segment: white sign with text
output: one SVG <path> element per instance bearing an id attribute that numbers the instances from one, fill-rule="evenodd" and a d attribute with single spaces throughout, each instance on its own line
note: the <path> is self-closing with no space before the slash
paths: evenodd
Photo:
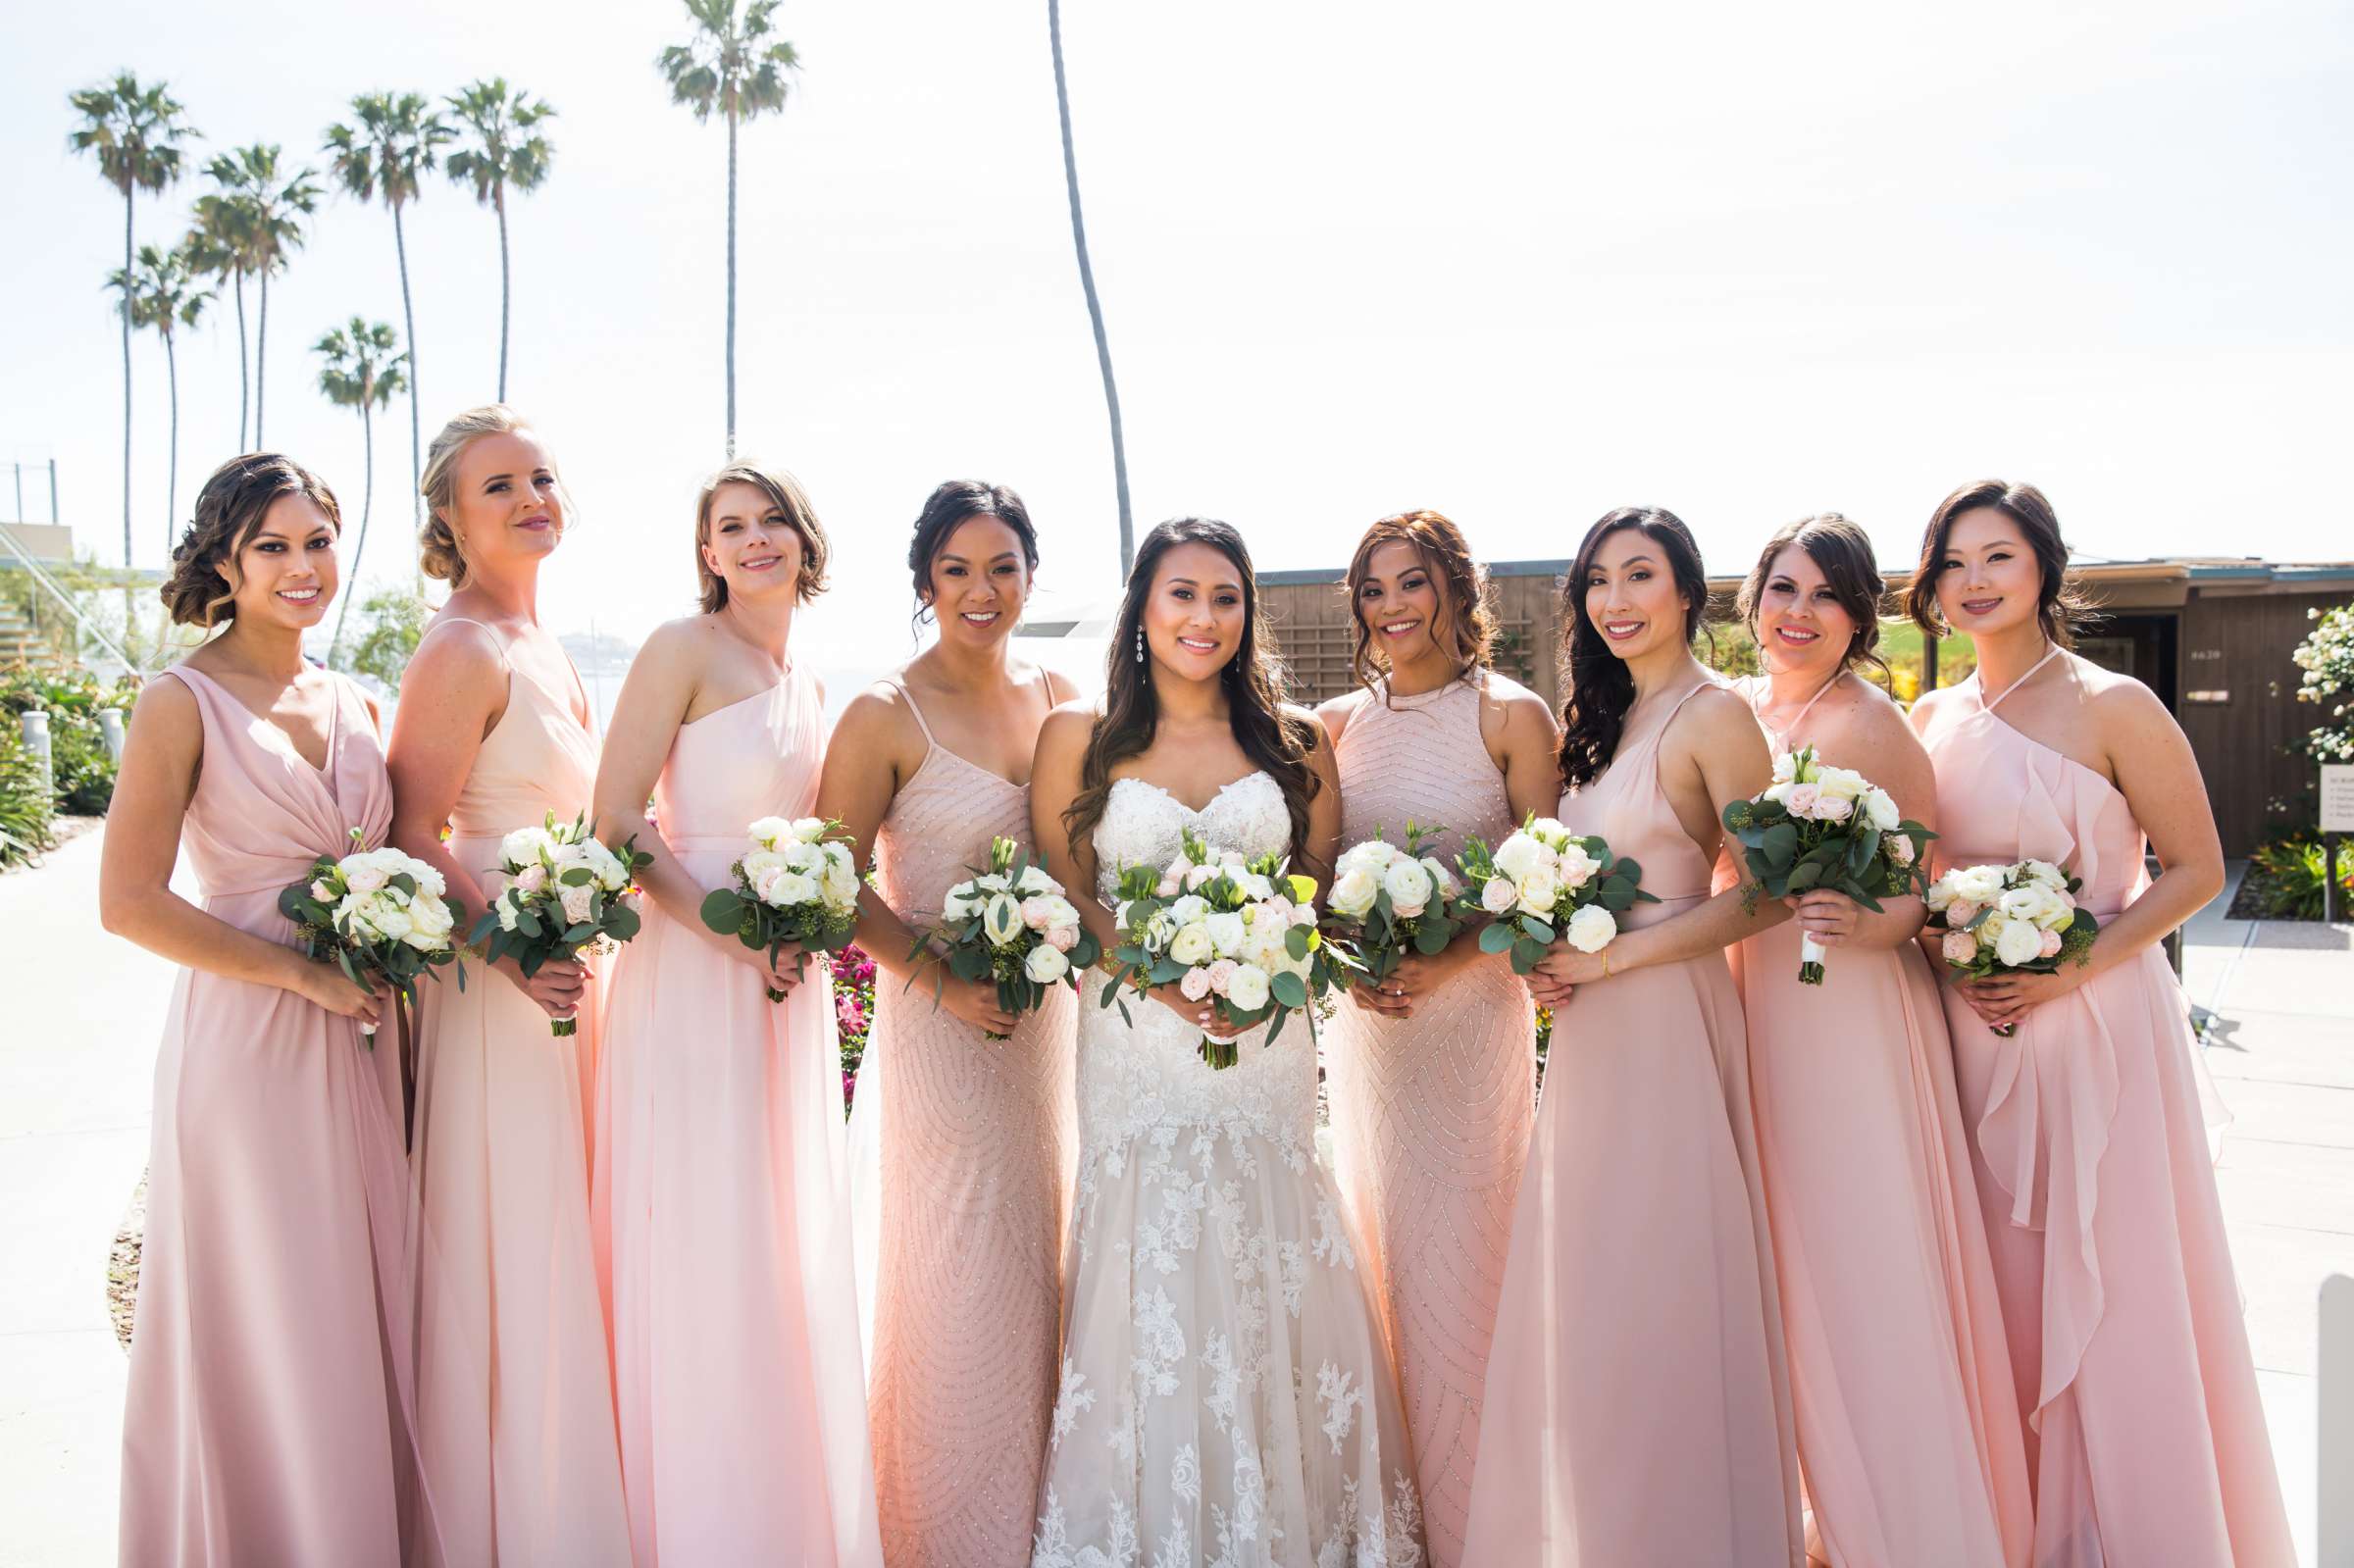
<path id="1" fill-rule="evenodd" d="M 2321 766 L 2319 825 L 2323 833 L 2354 833 L 2354 764 Z"/>

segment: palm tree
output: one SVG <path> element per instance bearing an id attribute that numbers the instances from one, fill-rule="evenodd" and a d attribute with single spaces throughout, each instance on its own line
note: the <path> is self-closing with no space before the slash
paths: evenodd
<path id="1" fill-rule="evenodd" d="M 185 121 L 183 107 L 170 95 L 167 84 L 142 85 L 132 73 L 123 72 L 111 82 L 71 93 L 70 106 L 83 117 L 83 125 L 70 133 L 70 147 L 96 157 L 102 177 L 122 194 L 126 203 L 124 270 L 128 275 L 134 265 L 133 215 L 135 191 L 162 192 L 179 177 L 181 166 L 180 140 L 200 134 Z M 123 319 L 124 411 L 124 566 L 131 566 L 130 478 L 132 418 L 130 341 L 131 320 L 127 308 Z"/>
<path id="2" fill-rule="evenodd" d="M 199 270 L 192 261 L 189 242 L 166 252 L 151 244 L 139 247 L 133 272 L 117 271 L 110 275 L 109 285 L 123 295 L 125 311 L 133 326 L 157 329 L 166 347 L 171 410 L 167 503 L 166 555 L 170 555 L 177 527 L 177 428 L 178 424 L 176 329 L 195 326 L 217 293 L 199 284 Z"/>
<path id="3" fill-rule="evenodd" d="M 356 126 L 336 125 L 328 129 L 326 148 L 332 155 L 332 172 L 349 193 L 363 201 L 383 198 L 393 218 L 408 351 L 406 379 L 412 423 L 412 473 L 410 486 L 414 521 L 419 521 L 422 440 L 414 355 L 415 329 L 403 226 L 404 206 L 420 197 L 422 177 L 434 169 L 438 152 L 455 134 L 420 94 L 367 93 L 351 100 Z"/>
<path id="4" fill-rule="evenodd" d="M 1133 563 L 1133 526 L 1125 462 L 1122 421 L 1104 324 L 1086 240 L 1076 166 L 1059 22 L 1059 0 L 1049 0 L 1049 34 L 1069 205 L 1080 276 L 1090 316 L 1108 410 L 1117 498 L 1122 581 Z"/>
<path id="5" fill-rule="evenodd" d="M 226 191 L 234 177 L 234 162 L 225 155 L 211 159 L 203 172 L 224 188 L 197 198 L 194 207 L 195 222 L 181 244 L 197 274 L 219 279 L 230 287 L 235 304 L 239 354 L 240 391 L 238 452 L 253 450 L 247 440 L 251 408 L 249 339 L 243 291 L 249 247 L 244 207 Z"/>
<path id="6" fill-rule="evenodd" d="M 388 324 L 371 324 L 355 315 L 346 328 L 332 329 L 313 348 L 322 360 L 319 387 L 333 405 L 357 408 L 362 418 L 365 453 L 362 520 L 343 586 L 342 599 L 328 660 L 332 666 L 351 605 L 358 595 L 361 564 L 373 500 L 373 410 L 388 407 L 392 398 L 408 386 L 402 372 L 408 356 L 398 351 L 398 339 Z"/>
<path id="7" fill-rule="evenodd" d="M 798 69 L 799 61 L 792 43 L 771 38 L 773 14 L 781 0 L 751 0 L 739 20 L 735 0 L 684 0 L 698 31 L 688 43 L 663 49 L 656 62 L 670 85 L 673 101 L 691 108 L 698 122 L 707 122 L 715 111 L 725 117 L 728 132 L 727 319 L 726 337 L 726 450 L 732 461 L 736 446 L 736 256 L 739 126 L 742 122 L 783 110 L 787 95 L 785 73 Z"/>
<path id="8" fill-rule="evenodd" d="M 509 187 L 526 194 L 538 187 L 548 171 L 553 152 L 545 137 L 531 128 L 556 113 L 551 105 L 519 92 L 511 95 L 503 77 L 477 81 L 444 100 L 472 136 L 472 144 L 448 154 L 443 168 L 453 181 L 473 183 L 478 202 L 494 208 L 498 221 L 501 268 L 501 330 L 499 350 L 498 399 L 506 399 L 510 307 L 510 279 L 506 194 Z"/>
<path id="9" fill-rule="evenodd" d="M 238 199 L 242 207 L 247 268 L 259 280 L 259 308 L 254 346 L 254 443 L 257 448 L 265 442 L 266 364 L 269 283 L 272 275 L 285 271 L 292 254 L 307 241 L 302 220 L 315 213 L 324 194 L 315 171 L 306 165 L 281 175 L 279 163 L 281 149 L 278 144 L 258 144 L 235 151 L 239 172 Z"/>

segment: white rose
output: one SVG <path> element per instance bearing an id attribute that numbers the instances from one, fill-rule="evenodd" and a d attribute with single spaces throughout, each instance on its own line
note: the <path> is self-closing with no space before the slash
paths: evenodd
<path id="1" fill-rule="evenodd" d="M 1600 904 L 1588 904 L 1577 910 L 1567 924 L 1564 936 L 1569 944 L 1586 953 L 1596 952 L 1612 940 L 1617 929 L 1612 914 Z"/>
<path id="2" fill-rule="evenodd" d="M 2021 863 L 2021 870 L 2023 875 L 2056 889 L 2066 890 L 2068 880 L 2066 873 L 2058 866 L 2047 861 L 2030 858 Z"/>
<path id="3" fill-rule="evenodd" d="M 1402 917 L 1410 918 L 1420 914 L 1428 904 L 1435 885 L 1430 874 L 1419 862 L 1402 858 L 1390 866 L 1383 877 L 1384 886 L 1390 895 L 1396 912 Z"/>
<path id="4" fill-rule="evenodd" d="M 792 832 L 794 838 L 807 843 L 816 843 L 825 836 L 828 825 L 824 819 L 810 817 L 794 820 L 792 825 Z"/>
<path id="5" fill-rule="evenodd" d="M 784 855 L 776 851 L 761 849 L 746 854 L 741 861 L 742 876 L 747 883 L 757 885 L 762 877 L 770 873 L 790 869 Z"/>
<path id="6" fill-rule="evenodd" d="M 1020 880 L 1019 890 L 1027 895 L 1054 893 L 1061 891 L 1059 885 L 1040 867 L 1034 864 L 1026 867 Z"/>
<path id="7" fill-rule="evenodd" d="M 502 838 L 499 853 L 501 866 L 521 866 L 538 863 L 554 851 L 555 841 L 550 834 L 542 827 L 528 827 L 512 831 Z"/>
<path id="8" fill-rule="evenodd" d="M 1860 799 L 1870 786 L 1861 774 L 1849 769 L 1834 767 L 1820 767 L 1815 780 L 1822 796 L 1850 802 Z"/>
<path id="9" fill-rule="evenodd" d="M 1360 870 L 1377 877 L 1395 857 L 1390 847 L 1382 839 L 1365 840 L 1344 852 L 1335 866 L 1336 877 Z"/>
<path id="10" fill-rule="evenodd" d="M 2016 967 L 2039 957 L 2042 941 L 2042 933 L 2031 921 L 2020 920 L 2005 923 L 1995 940 L 1996 956 L 2004 964 Z"/>
<path id="11" fill-rule="evenodd" d="M 418 932 L 432 937 L 446 937 L 453 929 L 453 917 L 447 905 L 437 896 L 419 898 L 413 902 L 409 911 L 413 927 Z"/>
<path id="12" fill-rule="evenodd" d="M 1516 831 L 1506 838 L 1494 853 L 1493 862 L 1497 870 L 1516 883 L 1535 865 L 1554 860 L 1554 854 L 1526 831 Z"/>
<path id="13" fill-rule="evenodd" d="M 1248 1013 L 1260 1007 L 1268 1000 L 1270 978 L 1264 969 L 1247 963 L 1238 966 L 1230 980 L 1225 994 L 1227 1001 L 1236 1011 Z"/>
<path id="14" fill-rule="evenodd" d="M 1932 883 L 1923 898 L 1926 906 L 1931 912 L 1942 913 L 1948 909 L 1955 900 L 1956 896 L 1950 877 L 1942 877 Z"/>
<path id="15" fill-rule="evenodd" d="M 1247 933 L 1247 924 L 1240 912 L 1215 912 L 1206 916 L 1203 923 L 1216 956 L 1233 957 L 1243 946 Z"/>
<path id="16" fill-rule="evenodd" d="M 793 835 L 793 824 L 782 817 L 768 816 L 754 821 L 747 831 L 748 837 L 761 848 L 773 850 Z"/>
<path id="17" fill-rule="evenodd" d="M 1548 817 L 1539 817 L 1525 830 L 1534 835 L 1543 847 L 1557 852 L 1568 842 L 1572 836 L 1559 820 Z"/>
<path id="18" fill-rule="evenodd" d="M 1519 896 L 1517 887 L 1508 877 L 1495 876 L 1482 885 L 1480 899 L 1481 907 L 1491 915 L 1502 915 L 1513 907 Z"/>
<path id="19" fill-rule="evenodd" d="M 1350 920 L 1361 919 L 1372 907 L 1379 891 L 1379 884 L 1373 872 L 1360 866 L 1342 870 L 1334 885 L 1329 901 L 1334 912 Z"/>
<path id="20" fill-rule="evenodd" d="M 1572 843 L 1563 847 L 1558 858 L 1558 873 L 1561 886 L 1574 890 L 1582 887 L 1599 869 L 1599 863 L 1592 858 L 1581 845 Z"/>
<path id="21" fill-rule="evenodd" d="M 1797 772 L 1796 759 L 1794 753 L 1784 752 L 1773 757 L 1771 776 L 1772 781 L 1778 784 L 1795 782 Z"/>
<path id="22" fill-rule="evenodd" d="M 983 910 L 983 927 L 986 937 L 993 945 L 1003 946 L 1013 941 L 1025 928 L 1019 902 L 1007 892 L 995 892 Z"/>
<path id="23" fill-rule="evenodd" d="M 1049 944 L 1043 943 L 1031 951 L 1024 963 L 1025 973 L 1030 980 L 1042 985 L 1049 985 L 1063 978 L 1069 972 L 1070 964 L 1063 952 Z"/>
<path id="24" fill-rule="evenodd" d="M 809 904 L 818 901 L 820 889 L 817 880 L 803 873 L 784 869 L 776 876 L 773 887 L 767 901 L 779 908 Z"/>
<path id="25" fill-rule="evenodd" d="M 1010 891 L 1009 881 L 1002 874 L 991 873 L 982 875 L 974 880 L 974 885 L 983 891 L 994 893 Z"/>
<path id="26" fill-rule="evenodd" d="M 1168 908 L 1169 916 L 1180 928 L 1203 920 L 1209 912 L 1207 901 L 1196 894 L 1189 893 L 1176 899 Z"/>
<path id="27" fill-rule="evenodd" d="M 406 937 L 415 927 L 408 910 L 387 902 L 381 903 L 369 912 L 369 923 L 381 936 L 396 940 Z"/>
<path id="28" fill-rule="evenodd" d="M 1976 866 L 1954 872 L 1948 878 L 1954 897 L 1981 906 L 1991 905 L 1999 899 L 2005 889 L 2002 867 Z"/>
<path id="29" fill-rule="evenodd" d="M 793 871 L 814 876 L 822 875 L 827 863 L 823 850 L 817 845 L 793 839 L 781 846 L 778 851 L 787 866 Z"/>
<path id="30" fill-rule="evenodd" d="M 591 900 L 596 890 L 592 884 L 565 885 L 561 886 L 560 899 L 567 923 L 577 924 L 588 918 Z"/>
<path id="31" fill-rule="evenodd" d="M 373 894 L 384 887 L 389 877 L 382 866 L 362 861 L 357 863 L 346 862 L 344 874 L 346 885 L 352 892 L 363 895 Z"/>
<path id="32" fill-rule="evenodd" d="M 854 879 L 857 869 L 848 845 L 839 839 L 829 840 L 821 846 L 825 855 L 830 873 L 838 873 Z"/>
<path id="33" fill-rule="evenodd" d="M 1541 864 L 1532 869 L 1519 883 L 1519 908 L 1528 914 L 1551 919 L 1553 906 L 1561 891 L 1558 875 L 1551 865 Z"/>
<path id="34" fill-rule="evenodd" d="M 1206 963 L 1214 954 L 1214 946 L 1208 928 L 1203 921 L 1181 926 L 1170 943 L 1167 955 L 1176 962 L 1189 965 Z"/>
<path id="35" fill-rule="evenodd" d="M 447 935 L 432 933 L 413 928 L 402 940 L 415 950 L 428 953 L 441 951 L 447 944 Z"/>
<path id="36" fill-rule="evenodd" d="M 1424 856 L 1419 863 L 1431 877 L 1435 887 L 1445 896 L 1452 897 L 1460 892 L 1459 879 L 1436 857 Z"/>
<path id="37" fill-rule="evenodd" d="M 1182 879 L 1182 885 L 1187 891 L 1196 890 L 1218 878 L 1225 868 L 1213 865 L 1188 865 Z"/>
<path id="38" fill-rule="evenodd" d="M 1817 820 L 1835 824 L 1847 821 L 1854 813 L 1857 805 L 1853 799 L 1822 792 L 1817 798 L 1813 815 Z"/>
<path id="39" fill-rule="evenodd" d="M 1883 789 L 1875 786 L 1868 790 L 1863 799 L 1866 812 L 1872 826 L 1883 833 L 1894 831 L 1902 821 L 1901 813 L 1895 800 Z"/>
<path id="40" fill-rule="evenodd" d="M 959 921 L 969 918 L 974 912 L 978 904 L 977 889 L 968 882 L 950 888 L 944 897 L 943 910 L 943 923 Z"/>
<path id="41" fill-rule="evenodd" d="M 499 925 L 503 931 L 511 933 L 517 930 L 519 909 L 515 894 L 510 892 L 499 897 L 495 905 Z"/>
<path id="42" fill-rule="evenodd" d="M 1792 792 L 1797 786 L 1797 780 L 1781 780 L 1773 783 L 1762 792 L 1760 798 L 1766 801 L 1786 805 Z"/>
<path id="43" fill-rule="evenodd" d="M 628 885 L 629 871 L 614 854 L 600 842 L 592 841 L 586 845 L 586 861 L 595 873 L 598 884 L 607 891 L 617 891 Z"/>

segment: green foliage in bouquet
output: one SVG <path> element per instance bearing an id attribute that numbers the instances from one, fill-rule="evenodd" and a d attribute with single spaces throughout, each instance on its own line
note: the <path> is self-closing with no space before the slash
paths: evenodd
<path id="1" fill-rule="evenodd" d="M 1450 903 L 1434 876 L 1432 891 L 1418 913 L 1401 917 L 1382 868 L 1369 864 L 1364 867 L 1378 890 L 1360 915 L 1352 915 L 1339 906 L 1354 858 L 1366 858 L 1366 851 L 1385 836 L 1377 827 L 1373 841 L 1356 846 L 1342 855 L 1332 894 L 1327 898 L 1327 929 L 1349 939 L 1362 965 L 1362 976 L 1376 983 L 1396 970 L 1408 950 L 1426 957 L 1437 956 L 1464 930 L 1469 914 L 1460 902 Z M 1444 827 L 1422 827 L 1408 820 L 1402 858 L 1421 863 L 1423 842 L 1446 832 Z M 1355 978 L 1344 970 L 1339 983 L 1345 986 Z"/>
<path id="2" fill-rule="evenodd" d="M 629 898 L 636 872 L 651 862 L 651 855 L 637 849 L 634 835 L 616 846 L 599 845 L 589 833 L 586 814 L 561 827 L 551 811 L 542 825 L 557 853 L 539 862 L 547 869 L 548 885 L 529 896 L 512 884 L 492 900 L 467 938 L 467 946 L 480 948 L 487 965 L 511 956 L 528 979 L 552 958 L 569 959 L 584 950 L 636 938 L 641 928 L 641 916 Z M 618 863 L 625 877 L 621 887 L 606 887 L 595 866 L 579 858 L 580 847 L 594 844 Z M 561 904 L 561 889 L 587 888 L 585 912 L 573 920 Z M 577 1020 L 551 1020 L 551 1034 L 561 1037 L 577 1034 Z"/>
<path id="3" fill-rule="evenodd" d="M 337 901 L 350 890 L 337 857 L 320 855 L 302 880 L 281 889 L 278 899 L 279 912 L 292 924 L 297 947 L 315 961 L 335 963 L 347 979 L 367 995 L 376 993 L 371 975 L 384 979 L 411 1008 L 417 1004 L 417 982 L 441 967 L 453 966 L 461 990 L 465 986 L 465 972 L 453 939 L 445 939 L 436 950 L 422 948 L 400 937 L 336 929 L 333 904 L 315 895 L 314 887 L 325 884 Z M 398 902 L 409 903 L 419 898 L 420 886 L 413 874 L 402 870 L 386 877 L 384 886 L 400 895 Z M 464 917 L 463 903 L 453 895 L 435 895 L 446 909 L 453 929 Z M 350 832 L 355 851 L 365 841 L 359 829 Z"/>
<path id="4" fill-rule="evenodd" d="M 801 819 L 798 824 L 771 816 L 751 825 L 752 850 L 730 867 L 734 885 L 708 891 L 697 913 L 706 928 L 722 936 L 733 935 L 748 949 L 766 949 L 772 968 L 786 944 L 797 944 L 796 973 L 805 974 L 808 954 L 814 950 L 834 957 L 850 945 L 856 923 L 857 881 L 844 826 L 837 819 Z M 763 877 L 792 869 L 785 859 L 788 853 L 803 861 L 807 897 L 775 904 L 762 897 Z M 781 1003 L 787 993 L 767 986 L 767 1000 Z"/>
<path id="5" fill-rule="evenodd" d="M 1574 847 L 1596 868 L 1579 887 L 1565 890 L 1557 898 L 1551 920 L 1513 905 L 1480 930 L 1477 939 L 1483 953 L 1508 953 L 1514 974 L 1524 976 L 1532 972 L 1553 945 L 1563 937 L 1576 909 L 1599 906 L 1615 920 L 1638 902 L 1660 902 L 1657 896 L 1639 886 L 1642 871 L 1639 861 L 1614 854 L 1602 836 L 1563 835 L 1560 843 L 1547 845 L 1558 854 Z M 1482 838 L 1471 836 L 1457 859 L 1467 889 L 1476 891 L 1501 875 L 1492 851 Z M 1469 894 L 1458 910 L 1466 917 L 1483 910 Z M 1535 835 L 1541 822 L 1531 811 L 1519 833 Z"/>
<path id="6" fill-rule="evenodd" d="M 1743 887 L 1745 909 L 1754 910 L 1761 895 L 1778 899 L 1819 888 L 1837 891 L 1875 913 L 1883 909 L 1879 899 L 1928 889 L 1926 843 L 1938 835 L 1918 822 L 1902 819 L 1885 828 L 1874 822 L 1863 790 L 1850 800 L 1845 820 L 1830 821 L 1797 813 L 1773 792 L 1790 786 L 1780 783 L 1765 794 L 1726 805 L 1722 824 L 1742 846 L 1749 879 Z M 1820 770 L 1811 746 L 1794 753 L 1797 782 L 1810 784 Z M 1909 842 L 1909 853 L 1890 854 L 1887 840 L 1901 837 Z"/>
<path id="7" fill-rule="evenodd" d="M 1053 986 L 1062 985 L 1077 992 L 1081 973 L 1095 965 L 1102 954 L 1100 940 L 1080 923 L 1057 979 L 1042 981 L 1030 974 L 1029 956 L 1041 942 L 1019 916 L 1022 899 L 1050 891 L 1060 897 L 1063 885 L 1048 877 L 1044 853 L 1035 860 L 1011 838 L 994 837 L 988 867 L 967 867 L 974 880 L 960 890 L 979 894 L 964 911 L 945 920 L 938 929 L 920 934 L 909 953 L 910 961 L 923 957 L 936 938 L 949 948 L 935 976 L 935 1004 L 940 1003 L 947 974 L 969 983 L 989 979 L 994 983 L 999 1009 L 1015 1015 L 1039 1008 Z M 1003 906 L 992 908 L 1001 896 L 1013 906 L 1010 917 Z M 912 972 L 903 989 L 915 983 Z"/>

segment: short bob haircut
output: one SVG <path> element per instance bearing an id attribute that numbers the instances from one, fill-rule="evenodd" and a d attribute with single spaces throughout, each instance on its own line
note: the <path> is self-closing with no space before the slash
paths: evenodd
<path id="1" fill-rule="evenodd" d="M 1453 658 L 1458 678 L 1489 664 L 1497 631 L 1488 600 L 1488 582 L 1458 525 L 1439 512 L 1424 509 L 1385 517 L 1372 524 L 1361 538 L 1349 565 L 1342 587 L 1349 597 L 1354 642 L 1351 672 L 1358 684 L 1369 686 L 1377 676 L 1388 674 L 1387 656 L 1374 647 L 1359 599 L 1373 553 L 1386 544 L 1404 543 L 1413 550 L 1431 576 L 1444 583 L 1438 625 L 1431 630 L 1432 639 Z"/>
<path id="2" fill-rule="evenodd" d="M 761 491 L 799 536 L 802 552 L 795 603 L 806 603 L 828 588 L 829 540 L 801 484 L 791 474 L 744 462 L 734 462 L 713 473 L 699 487 L 696 506 L 695 560 L 701 612 L 716 613 L 729 602 L 727 582 L 709 569 L 702 549 L 709 542 L 715 497 L 721 488 L 732 483 L 743 483 Z"/>
<path id="3" fill-rule="evenodd" d="M 1738 615 L 1757 641 L 1759 603 L 1773 573 L 1774 562 L 1789 546 L 1800 548 L 1822 574 L 1841 609 L 1856 627 L 1842 657 L 1842 670 L 1866 663 L 1879 670 L 1885 685 L 1888 668 L 1877 652 L 1886 589 L 1868 534 L 1859 525 L 1837 513 L 1823 513 L 1787 524 L 1770 536 L 1735 599 Z"/>
<path id="4" fill-rule="evenodd" d="M 1942 636 L 1950 632 L 1936 602 L 1951 531 L 1962 515 L 1990 507 L 2017 523 L 2041 571 L 2036 616 L 2046 638 L 2057 646 L 2072 646 L 2073 628 L 2096 617 L 2069 570 L 2069 550 L 2049 499 L 2034 485 L 1984 479 L 1957 489 L 1938 505 L 1924 532 L 1920 557 L 1905 602 L 1906 613 L 1928 634 Z"/>

